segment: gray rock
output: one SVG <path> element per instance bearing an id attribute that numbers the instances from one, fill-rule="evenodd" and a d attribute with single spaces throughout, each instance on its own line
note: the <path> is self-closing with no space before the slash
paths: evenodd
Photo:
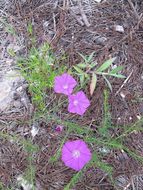
<path id="1" fill-rule="evenodd" d="M 106 43 L 107 39 L 108 38 L 99 36 L 95 38 L 94 41 L 97 45 L 102 45 L 103 47 Z"/>
<path id="2" fill-rule="evenodd" d="M 0 112 L 4 112 L 8 110 L 12 107 L 14 107 L 19 108 L 23 106 L 28 107 L 29 101 L 26 92 L 24 87 L 23 89 L 24 79 L 20 74 L 19 72 L 14 70 L 9 70 L 11 71 L 7 71 L 0 80 Z M 22 103 L 21 99 L 25 99 L 27 101 L 26 103 L 27 105 L 23 105 L 23 101 Z"/>

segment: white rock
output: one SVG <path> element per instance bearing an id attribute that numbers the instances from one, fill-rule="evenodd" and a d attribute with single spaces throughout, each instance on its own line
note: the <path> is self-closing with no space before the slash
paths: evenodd
<path id="1" fill-rule="evenodd" d="M 124 33 L 124 29 L 123 26 L 119 25 L 115 25 L 115 31 L 122 33 Z"/>
<path id="2" fill-rule="evenodd" d="M 94 0 L 95 2 L 99 3 L 103 0 Z"/>
<path id="3" fill-rule="evenodd" d="M 141 117 L 140 114 L 139 116 L 138 114 L 137 117 L 140 121 Z"/>
<path id="4" fill-rule="evenodd" d="M 120 96 L 124 99 L 126 96 L 123 92 L 120 92 Z"/>
<path id="5" fill-rule="evenodd" d="M 39 130 L 39 128 L 38 128 L 34 125 L 33 125 L 31 130 L 31 134 L 33 138 L 38 134 Z"/>
<path id="6" fill-rule="evenodd" d="M 22 176 L 18 176 L 17 179 L 17 180 L 21 186 L 22 186 L 23 190 L 32 190 L 33 189 L 33 185 L 29 184 Z"/>
<path id="7" fill-rule="evenodd" d="M 113 69 L 117 68 L 117 65 L 113 65 L 112 63 L 111 68 Z"/>
<path id="8" fill-rule="evenodd" d="M 101 147 L 103 148 L 99 148 L 99 151 L 102 153 L 107 154 L 111 152 L 110 149 L 109 149 L 105 147 Z"/>

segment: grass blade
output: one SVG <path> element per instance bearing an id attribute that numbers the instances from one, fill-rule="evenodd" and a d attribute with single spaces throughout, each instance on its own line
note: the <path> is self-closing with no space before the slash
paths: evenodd
<path id="1" fill-rule="evenodd" d="M 119 66 L 109 72 L 109 74 L 115 74 L 122 70 L 123 70 L 124 66 Z"/>
<path id="2" fill-rule="evenodd" d="M 120 74 L 108 74 L 111 76 L 118 78 L 126 78 L 124 75 Z"/>
<path id="3" fill-rule="evenodd" d="M 107 78 L 103 75 L 103 77 L 105 80 L 108 86 L 112 93 L 112 88 L 111 84 Z"/>
<path id="4" fill-rule="evenodd" d="M 95 53 L 96 52 L 92 52 L 89 56 L 87 61 L 89 62 L 87 63 L 91 62 Z"/>
<path id="5" fill-rule="evenodd" d="M 75 66 L 74 65 L 74 69 L 80 74 L 84 73 L 83 72 L 79 67 Z"/>
<path id="6" fill-rule="evenodd" d="M 109 68 L 110 65 L 115 61 L 116 57 L 114 58 L 112 58 L 104 62 L 96 71 L 99 72 L 105 71 L 108 67 Z"/>

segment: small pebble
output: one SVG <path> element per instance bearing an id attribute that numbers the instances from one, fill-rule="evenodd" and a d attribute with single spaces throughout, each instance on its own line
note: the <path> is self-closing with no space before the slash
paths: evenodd
<path id="1" fill-rule="evenodd" d="M 138 118 L 136 119 L 139 119 L 140 121 L 141 117 L 140 115 L 135 116 Z"/>
<path id="2" fill-rule="evenodd" d="M 31 130 L 31 134 L 33 138 L 38 134 L 39 130 L 39 128 L 38 128 L 34 125 L 33 125 Z"/>
<path id="3" fill-rule="evenodd" d="M 46 29 L 49 27 L 49 22 L 47 21 L 46 20 L 43 24 L 43 28 Z"/>
<path id="4" fill-rule="evenodd" d="M 97 45 L 102 45 L 102 46 L 106 44 L 104 43 L 108 40 L 107 39 L 106 37 L 96 37 L 94 41 Z"/>
<path id="5" fill-rule="evenodd" d="M 123 92 L 120 92 L 120 96 L 124 99 L 126 96 Z"/>
<path id="6" fill-rule="evenodd" d="M 124 29 L 123 26 L 119 25 L 115 25 L 115 31 L 122 33 L 124 33 Z"/>
<path id="7" fill-rule="evenodd" d="M 99 3 L 103 0 L 94 0 L 95 2 Z"/>

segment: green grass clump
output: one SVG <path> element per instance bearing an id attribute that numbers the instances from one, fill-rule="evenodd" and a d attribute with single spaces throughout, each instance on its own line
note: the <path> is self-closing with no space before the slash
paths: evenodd
<path id="1" fill-rule="evenodd" d="M 41 111 L 45 109 L 46 107 L 46 101 L 45 101 L 49 90 L 53 87 L 53 84 L 55 76 L 59 75 L 63 70 L 63 67 L 59 67 L 58 62 L 56 58 L 53 54 L 50 47 L 46 42 L 45 44 L 38 48 L 33 47 L 30 51 L 30 52 L 27 58 L 20 58 L 18 62 L 19 67 L 24 77 L 28 83 L 29 87 L 29 91 L 31 94 L 32 99 L 32 103 Z"/>

